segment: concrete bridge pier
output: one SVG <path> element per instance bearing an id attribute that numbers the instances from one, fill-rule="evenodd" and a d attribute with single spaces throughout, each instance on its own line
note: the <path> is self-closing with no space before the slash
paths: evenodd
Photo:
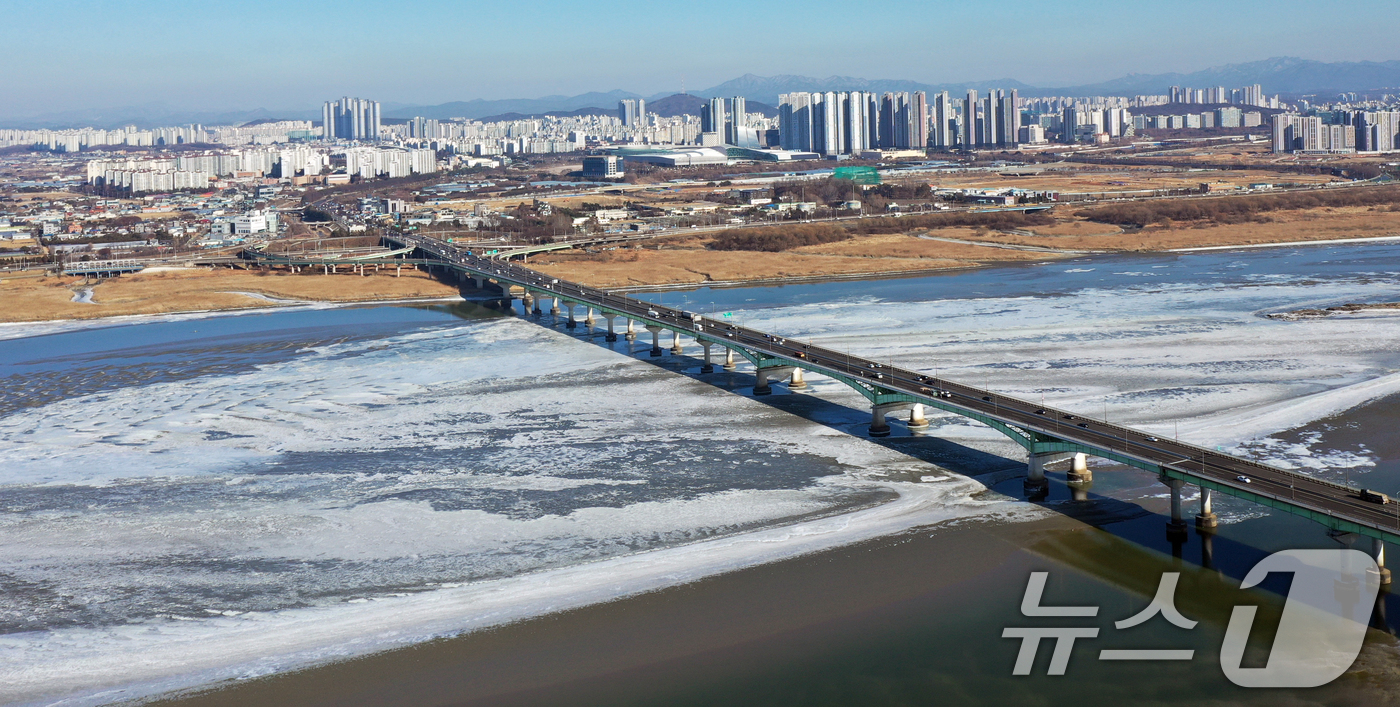
<path id="1" fill-rule="evenodd" d="M 1218 518 L 1216 514 L 1212 512 L 1212 490 L 1205 487 L 1200 487 L 1200 509 L 1196 517 L 1196 524 L 1197 528 L 1206 531 L 1214 529 L 1218 524 Z"/>
<path id="2" fill-rule="evenodd" d="M 1159 477 L 1160 481 L 1169 487 L 1171 491 L 1171 515 L 1168 525 L 1168 535 L 1184 535 L 1186 531 L 1186 524 L 1183 518 L 1182 507 L 1182 496 L 1181 492 L 1185 485 L 1185 480 L 1166 477 Z"/>
<path id="3" fill-rule="evenodd" d="M 653 340 L 653 344 L 650 350 L 649 355 L 652 357 L 658 357 L 662 356 L 663 352 L 659 344 L 659 334 L 663 328 L 658 326 L 650 325 L 646 325 L 646 329 L 652 334 Z"/>
<path id="4" fill-rule="evenodd" d="M 402 265 L 400 264 L 396 264 L 396 268 L 395 275 L 396 278 L 401 276 L 401 271 Z"/>
<path id="5" fill-rule="evenodd" d="M 672 354 L 679 355 L 683 353 L 683 349 L 681 343 L 681 336 L 679 331 L 673 331 L 673 344 L 670 350 Z"/>
<path id="6" fill-rule="evenodd" d="M 560 314 L 560 299 L 557 295 L 551 298 L 552 304 L 549 312 L 551 316 L 557 319 Z"/>
<path id="7" fill-rule="evenodd" d="M 637 337 L 635 326 L 635 320 L 628 319 L 627 324 L 627 329 L 624 338 L 629 341 L 635 341 Z"/>
<path id="8" fill-rule="evenodd" d="M 576 302 L 566 301 L 562 304 L 564 304 L 568 312 L 566 327 L 568 329 L 576 329 L 578 325 L 574 315 L 575 306 L 578 306 Z"/>
<path id="9" fill-rule="evenodd" d="M 1073 455 L 1071 468 L 1067 474 L 1067 482 L 1073 484 L 1086 484 L 1091 483 L 1093 479 L 1092 472 L 1087 465 L 1087 460 L 1085 454 L 1081 453 L 1076 453 Z"/>
<path id="10" fill-rule="evenodd" d="M 540 301 L 544 298 L 541 296 L 536 298 L 532 298 L 533 300 L 532 316 L 537 319 L 541 318 L 544 313 L 540 305 Z"/>
<path id="11" fill-rule="evenodd" d="M 330 273 L 330 266 L 326 264 L 323 263 L 323 274 L 325 275 L 329 275 Z"/>
<path id="12" fill-rule="evenodd" d="M 706 374 L 714 372 L 714 367 L 711 361 L 711 351 L 713 343 L 701 340 L 699 343 L 703 350 L 704 356 L 704 362 L 699 373 Z"/>
<path id="13" fill-rule="evenodd" d="M 1048 489 L 1048 481 L 1045 474 L 1045 466 L 1061 459 L 1061 454 L 1051 452 L 1049 453 L 1033 453 L 1028 456 L 1028 463 L 1027 476 L 1023 485 L 1027 490 Z"/>
<path id="14" fill-rule="evenodd" d="M 585 325 L 590 331 L 596 327 L 596 320 L 594 316 L 594 310 L 592 306 L 587 306 L 586 316 L 584 320 Z"/>
<path id="15" fill-rule="evenodd" d="M 1380 574 L 1380 584 L 1385 585 L 1389 585 L 1392 579 L 1390 570 L 1385 565 L 1385 545 L 1384 541 L 1378 538 L 1372 538 L 1372 556 L 1376 563 Z"/>
<path id="16" fill-rule="evenodd" d="M 910 410 L 910 419 L 908 425 L 909 429 L 914 430 L 922 430 L 929 428 L 929 423 L 924 414 L 924 406 L 921 404 L 913 404 Z"/>
<path id="17" fill-rule="evenodd" d="M 869 436 L 874 437 L 885 437 L 890 435 L 890 427 L 886 419 L 886 409 L 884 406 L 876 405 L 872 407 L 872 420 L 869 429 Z"/>
<path id="18" fill-rule="evenodd" d="M 614 328 L 616 315 L 610 314 L 605 314 L 603 315 L 607 322 L 607 333 L 605 337 L 605 341 L 610 343 L 619 340 Z"/>
<path id="19" fill-rule="evenodd" d="M 775 366 L 773 367 L 763 367 L 756 370 L 756 380 L 753 392 L 754 395 L 767 395 L 772 393 L 769 382 L 772 378 L 780 380 L 785 377 L 791 375 L 795 368 L 791 366 Z"/>
<path id="20" fill-rule="evenodd" d="M 797 367 L 793 367 L 788 386 L 788 390 L 799 390 L 806 389 L 808 386 L 804 378 L 803 369 Z"/>
<path id="21" fill-rule="evenodd" d="M 529 315 L 534 307 L 534 298 L 528 289 L 524 291 L 522 298 L 522 307 L 525 314 Z"/>
<path id="22" fill-rule="evenodd" d="M 726 357 L 722 368 L 727 371 L 734 371 L 737 367 L 735 362 L 733 349 L 726 347 Z"/>

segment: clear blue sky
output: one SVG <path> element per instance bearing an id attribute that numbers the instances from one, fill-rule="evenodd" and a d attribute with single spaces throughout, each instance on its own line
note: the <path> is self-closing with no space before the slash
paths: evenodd
<path id="1" fill-rule="evenodd" d="M 1393 20 L 1364 22 L 1366 3 L 1229 0 L 1144 3 L 1089 0 L 1062 2 L 867 2 L 812 0 L 801 2 L 577 2 L 565 0 L 486 2 L 435 0 L 242 0 L 220 3 L 162 0 L 0 0 L 0 36 L 6 61 L 0 73 L 0 117 L 161 102 L 180 109 L 304 109 L 345 94 L 398 103 L 428 104 L 477 98 L 515 98 L 621 89 L 648 94 L 685 88 L 699 90 L 746 73 L 852 76 L 937 82 L 1013 78 L 1038 86 L 1084 84 L 1132 73 L 1190 72 L 1216 65 L 1288 55 L 1327 61 L 1398 59 Z"/>

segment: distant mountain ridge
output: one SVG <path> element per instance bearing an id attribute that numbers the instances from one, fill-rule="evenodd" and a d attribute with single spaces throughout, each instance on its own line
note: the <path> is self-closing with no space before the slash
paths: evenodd
<path id="1" fill-rule="evenodd" d="M 1006 79 L 945 84 L 928 84 L 906 80 L 885 80 L 840 76 L 833 76 L 819 79 L 805 76 L 785 75 L 766 77 L 748 74 L 699 92 L 704 97 L 723 96 L 743 96 L 751 100 L 757 100 L 777 105 L 779 94 L 797 92 L 866 91 L 877 93 L 926 91 L 930 93 L 942 91 L 963 92 L 969 89 L 985 90 L 993 88 L 1016 89 L 1023 92 L 1038 90 L 1024 83 L 1011 79 Z"/>
<path id="2" fill-rule="evenodd" d="M 1275 57 L 1259 61 L 1224 65 L 1190 73 L 1132 74 L 1100 83 L 1058 87 L 1036 87 L 1011 79 L 932 84 L 903 80 L 834 76 L 819 78 L 795 75 L 758 76 L 750 73 L 694 93 L 662 92 L 649 97 L 626 91 L 591 92 L 572 96 L 555 95 L 531 99 L 470 100 L 431 105 L 382 104 L 386 120 L 416 117 L 478 119 L 508 115 L 530 116 L 576 113 L 588 109 L 615 110 L 619 99 L 647 97 L 649 110 L 661 115 L 697 114 L 703 98 L 745 96 L 751 111 L 772 115 L 780 93 L 866 90 L 878 93 L 900 91 L 953 92 L 960 95 L 969 89 L 1017 89 L 1023 97 L 1056 96 L 1165 94 L 1174 85 L 1202 88 L 1221 85 L 1231 89 L 1259 83 L 1266 94 L 1299 94 L 1381 90 L 1400 91 L 1400 60 L 1377 62 L 1324 62 L 1293 57 Z M 158 103 L 141 106 L 67 111 L 0 120 L 0 127 L 24 128 L 115 127 L 130 124 L 146 127 L 192 123 L 234 124 L 263 119 L 320 120 L 320 105 L 303 109 L 206 112 L 179 110 Z"/>
<path id="3" fill-rule="evenodd" d="M 674 94 L 666 97 L 654 100 L 649 99 L 647 103 L 647 111 L 663 117 L 672 117 L 682 115 L 699 115 L 701 106 L 708 101 L 704 98 L 690 94 Z M 776 117 L 778 111 L 775 107 L 756 100 L 746 100 L 746 113 L 758 113 L 768 117 Z"/>
<path id="4" fill-rule="evenodd" d="M 618 90 L 606 92 L 593 92 L 572 96 L 549 96 L 533 99 L 514 99 L 458 101 L 429 106 L 407 106 L 383 113 L 384 118 L 408 118 L 421 116 L 425 118 L 444 119 L 456 117 L 474 119 L 509 113 L 528 115 L 540 115 L 552 112 L 574 111 L 585 108 L 616 108 L 618 101 L 627 98 L 642 98 L 639 94 Z"/>
<path id="5" fill-rule="evenodd" d="M 1129 95 L 1166 93 L 1173 85 L 1200 88 L 1211 86 L 1236 87 L 1259 84 L 1266 94 L 1303 94 L 1334 91 L 1367 91 L 1400 87 L 1400 61 L 1370 62 L 1323 62 L 1292 57 L 1275 57 L 1266 60 L 1215 67 L 1187 74 L 1175 73 L 1149 75 L 1133 74 L 1106 82 L 1054 89 L 1039 89 L 1042 95 Z"/>

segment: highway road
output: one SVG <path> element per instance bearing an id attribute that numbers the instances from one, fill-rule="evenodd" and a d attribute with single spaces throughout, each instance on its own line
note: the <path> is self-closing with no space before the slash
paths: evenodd
<path id="1" fill-rule="evenodd" d="M 974 413 L 1031 432 L 1120 455 L 1212 482 L 1219 490 L 1235 495 L 1268 497 L 1286 505 L 1344 519 L 1393 534 L 1400 534 L 1400 503 L 1383 504 L 1362 499 L 1360 490 L 1186 443 L 1001 394 L 762 331 L 709 320 L 696 314 L 557 279 L 508 261 L 475 255 L 465 248 L 417 236 L 399 238 L 450 263 L 503 282 L 553 294 L 581 304 L 609 309 L 637 320 L 739 346 L 796 363 L 817 372 L 826 371 L 861 380 L 873 386 L 925 399 L 929 405 Z"/>

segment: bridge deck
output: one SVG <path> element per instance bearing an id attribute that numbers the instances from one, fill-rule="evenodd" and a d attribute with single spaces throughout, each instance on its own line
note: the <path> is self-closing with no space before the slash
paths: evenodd
<path id="1" fill-rule="evenodd" d="M 1400 542 L 1400 504 L 1382 505 L 1360 499 L 1360 490 L 1175 440 L 1161 439 L 1140 430 L 1085 418 L 1077 414 L 851 355 L 745 327 L 691 320 L 690 313 L 557 279 L 511 262 L 467 254 L 467 249 L 417 236 L 395 236 L 390 239 L 416 248 L 431 257 L 412 262 L 432 262 L 550 297 L 556 297 L 741 351 L 760 367 L 794 366 L 837 378 L 862 390 L 873 403 L 915 402 L 982 421 L 1007 434 L 1032 452 L 1086 452 L 1310 518 L 1330 528 Z"/>

